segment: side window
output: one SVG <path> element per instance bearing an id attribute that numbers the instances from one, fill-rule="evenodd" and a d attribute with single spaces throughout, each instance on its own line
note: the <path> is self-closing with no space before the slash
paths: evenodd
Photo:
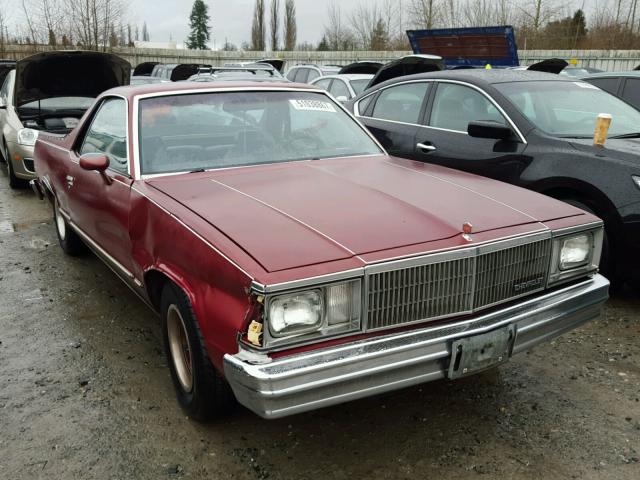
<path id="1" fill-rule="evenodd" d="M 318 81 L 314 84 L 314 85 L 325 90 L 329 90 L 329 86 L 332 80 L 333 79 L 322 79 Z"/>
<path id="2" fill-rule="evenodd" d="M 600 88 L 605 91 L 615 95 L 617 94 L 619 83 L 619 78 L 599 78 L 597 79 L 589 80 L 589 84 L 590 83 Z M 629 84 L 629 80 L 627 80 L 627 85 Z M 625 93 L 627 89 L 625 85 Z"/>
<path id="3" fill-rule="evenodd" d="M 305 68 L 299 68 L 295 76 L 295 80 L 293 81 L 300 83 L 306 83 L 307 81 L 308 76 L 309 72 L 309 69 Z"/>
<path id="4" fill-rule="evenodd" d="M 4 100 L 6 105 L 9 95 L 9 91 L 11 82 L 13 82 L 14 76 L 14 71 L 11 71 L 6 77 L 1 89 L 0 90 L 0 97 Z"/>
<path id="5" fill-rule="evenodd" d="M 286 75 L 287 80 L 292 81 L 294 81 L 294 79 L 298 70 L 297 68 L 293 68 L 289 70 Z"/>
<path id="6" fill-rule="evenodd" d="M 423 102 L 429 87 L 429 83 L 409 83 L 388 88 L 382 91 L 377 100 L 372 113 L 372 117 L 385 120 L 397 121 L 407 123 L 417 124 L 419 119 Z M 363 108 L 361 105 L 361 112 Z"/>
<path id="7" fill-rule="evenodd" d="M 622 94 L 622 98 L 633 106 L 637 109 L 640 108 L 640 79 L 627 78 Z"/>
<path id="8" fill-rule="evenodd" d="M 341 80 L 335 80 L 332 85 L 329 91 L 336 98 L 340 97 L 344 97 L 349 100 L 351 96 L 349 92 L 348 88 L 345 83 Z"/>
<path id="9" fill-rule="evenodd" d="M 359 101 L 358 106 L 358 111 L 360 116 L 370 116 L 370 112 L 367 111 L 372 101 L 376 96 L 375 94 L 371 94 Z"/>
<path id="10" fill-rule="evenodd" d="M 85 136 L 82 146 L 80 150 L 80 154 L 93 153 L 103 153 L 107 154 L 110 160 L 110 168 L 118 172 L 128 175 L 126 127 L 126 105 L 124 100 L 119 98 L 109 98 L 103 102 L 93 120 Z"/>
<path id="11" fill-rule="evenodd" d="M 320 77 L 321 75 L 319 72 L 314 69 L 308 69 L 308 75 L 307 82 L 309 82 L 315 79 Z"/>
<path id="12" fill-rule="evenodd" d="M 492 121 L 503 124 L 507 123 L 505 119 L 492 103 L 481 93 L 469 87 L 455 84 L 440 83 L 437 88 L 430 120 L 430 126 L 451 130 L 466 132 L 468 123 L 472 121 Z"/>

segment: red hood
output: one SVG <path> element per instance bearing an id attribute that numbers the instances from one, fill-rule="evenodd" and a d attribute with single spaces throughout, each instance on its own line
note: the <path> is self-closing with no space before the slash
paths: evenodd
<path id="1" fill-rule="evenodd" d="M 460 236 L 464 222 L 471 222 L 474 234 L 519 225 L 531 225 L 530 231 L 544 229 L 540 222 L 583 214 L 580 210 L 536 193 L 489 179 L 441 167 L 380 156 L 287 163 L 154 178 L 147 183 L 185 206 L 225 234 L 270 272 L 348 258 L 359 255 Z"/>

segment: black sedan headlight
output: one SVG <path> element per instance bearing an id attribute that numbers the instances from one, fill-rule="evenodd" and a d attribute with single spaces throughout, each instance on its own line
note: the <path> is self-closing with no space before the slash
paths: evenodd
<path id="1" fill-rule="evenodd" d="M 549 285 L 570 280 L 576 277 L 596 272 L 599 265 L 603 239 L 603 227 L 584 230 L 572 229 L 568 232 L 555 232 L 553 241 L 552 260 L 549 279 Z"/>
<path id="2" fill-rule="evenodd" d="M 300 342 L 352 332 L 359 330 L 361 323 L 361 309 L 362 299 L 360 278 L 348 281 L 326 285 L 309 289 L 267 296 L 265 312 L 266 328 L 264 334 L 264 347 L 269 347 Z"/>

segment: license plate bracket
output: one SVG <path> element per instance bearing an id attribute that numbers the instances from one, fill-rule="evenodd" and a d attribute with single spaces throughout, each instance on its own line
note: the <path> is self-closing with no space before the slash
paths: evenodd
<path id="1" fill-rule="evenodd" d="M 463 338 L 456 340 L 452 343 L 452 354 L 447 377 L 455 379 L 470 375 L 506 362 L 511 355 L 516 334 L 516 329 L 514 325 L 509 325 L 486 333 Z"/>

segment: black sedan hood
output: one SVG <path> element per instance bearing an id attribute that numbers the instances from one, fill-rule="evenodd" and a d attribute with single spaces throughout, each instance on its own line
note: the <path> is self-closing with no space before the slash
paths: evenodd
<path id="1" fill-rule="evenodd" d="M 16 68 L 15 91 L 15 103 L 18 107 L 35 101 L 58 97 L 96 97 L 104 91 L 112 88 L 129 84 L 131 65 L 127 61 L 116 55 L 107 53 L 84 51 L 54 51 L 40 53 L 27 57 L 17 62 Z"/>
<path id="2" fill-rule="evenodd" d="M 593 145 L 593 139 L 589 139 L 569 139 L 572 146 L 578 150 L 596 154 L 604 160 L 612 161 L 636 169 L 640 168 L 640 139 L 607 139 L 604 149 Z"/>

